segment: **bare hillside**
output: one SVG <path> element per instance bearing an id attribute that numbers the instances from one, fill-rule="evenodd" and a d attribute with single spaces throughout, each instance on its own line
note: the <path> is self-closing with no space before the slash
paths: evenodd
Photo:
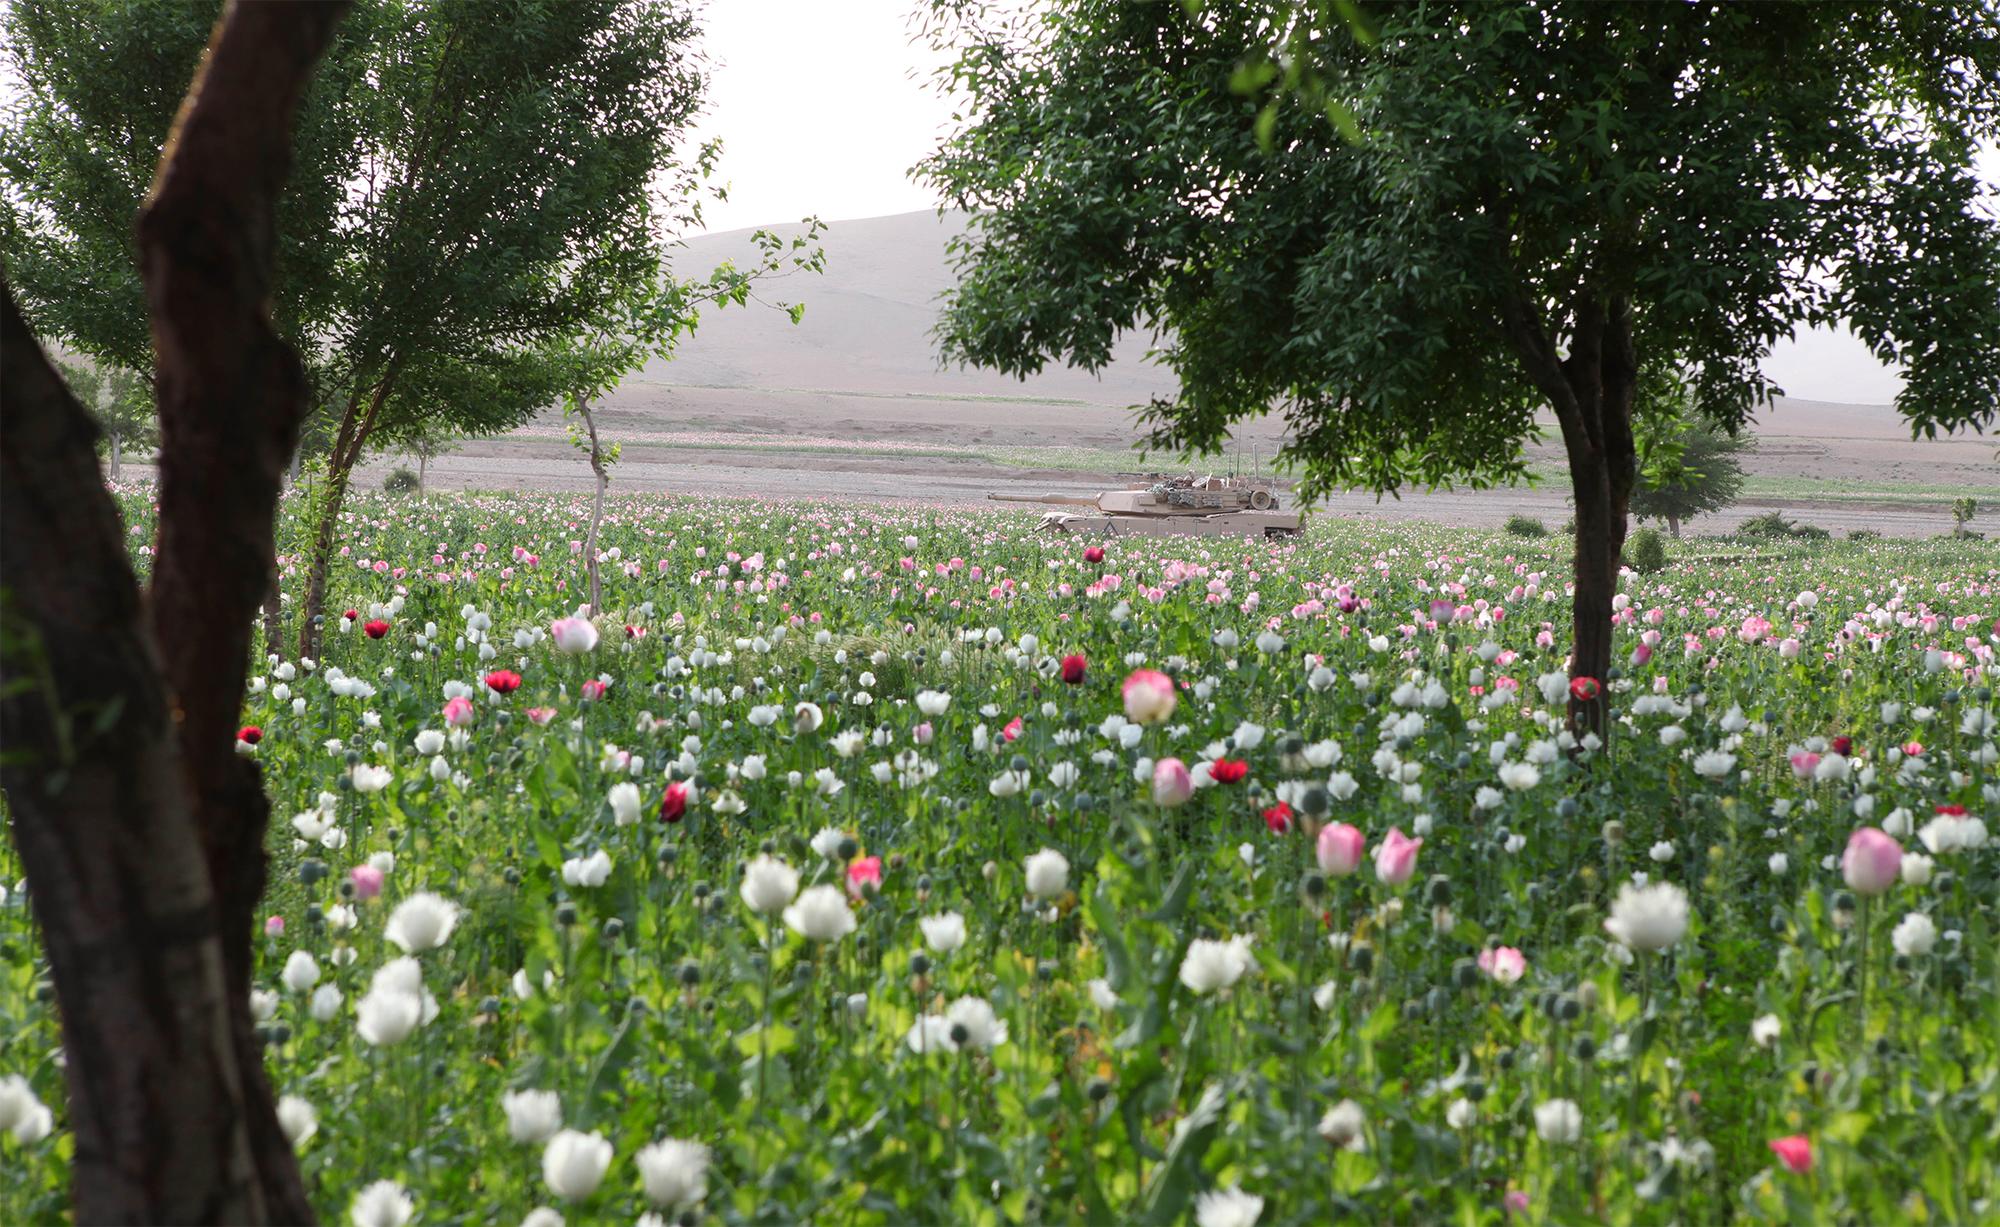
<path id="1" fill-rule="evenodd" d="M 952 281 L 945 242 L 964 225 L 962 216 L 926 212 L 834 223 L 826 234 L 828 261 L 824 277 L 794 276 L 765 287 L 765 298 L 806 303 L 803 321 L 794 327 L 782 312 L 760 308 L 711 311 L 677 357 L 632 377 L 604 404 L 603 426 L 625 449 L 615 476 L 622 488 L 807 497 L 840 496 L 967 502 L 999 489 L 1093 490 L 1151 469 L 1176 467 L 1173 457 L 1140 458 L 1131 406 L 1172 390 L 1171 374 L 1147 361 L 1148 338 L 1127 336 L 1102 374 L 1057 368 L 1023 382 L 992 372 L 940 368 L 931 332 L 940 295 Z M 1758 422 L 1752 482 L 1740 509 L 1703 527 L 1713 528 L 1773 506 L 1837 529 L 1867 528 L 1925 536 L 1950 523 L 1943 505 L 1962 492 L 2000 505 L 2000 476 L 1992 441 L 1973 438 L 1919 444 L 1887 405 L 1783 401 Z M 589 476 L 554 421 L 544 419 L 501 439 L 473 441 L 432 466 L 441 486 L 586 486 Z M 1479 493 L 1413 493 L 1396 502 L 1356 496 L 1337 501 L 1341 512 L 1490 525 L 1521 509 L 1557 522 L 1567 515 L 1560 479 L 1530 489 Z M 1268 461 L 1283 443 L 1283 422 L 1268 418 L 1240 427 L 1232 456 L 1210 463 L 1219 468 Z M 685 274 L 747 256 L 748 231 L 692 239 L 678 259 Z M 1561 464 L 1554 444 L 1532 448 L 1537 466 L 1553 474 Z"/>

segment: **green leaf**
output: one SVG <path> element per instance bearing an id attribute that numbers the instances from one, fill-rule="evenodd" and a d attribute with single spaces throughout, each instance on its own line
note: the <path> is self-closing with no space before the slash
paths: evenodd
<path id="1" fill-rule="evenodd" d="M 1120 931 L 1117 916 L 1108 896 L 1109 884 L 1101 879 L 1089 897 L 1087 910 L 1106 961 L 1107 980 L 1114 990 L 1123 991 L 1132 981 L 1132 960 L 1130 951 Z"/>

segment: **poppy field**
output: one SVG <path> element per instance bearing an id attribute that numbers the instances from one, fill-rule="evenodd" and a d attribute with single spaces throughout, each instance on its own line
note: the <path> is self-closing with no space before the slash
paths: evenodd
<path id="1" fill-rule="evenodd" d="M 2000 747 L 2000 555 L 1983 542 L 1688 544 L 1662 573 L 1622 577 L 1613 675 L 1604 736 L 1567 732 L 1568 541 L 1323 520 L 1292 541 L 1037 537 L 1032 517 L 917 507 L 614 498 L 600 538 L 602 609 L 584 608 L 587 499 L 526 495 L 356 499 L 345 518 L 320 658 L 255 661 L 238 751 L 260 761 L 274 814 L 256 998 L 281 1117 L 324 1219 L 352 1223 L 1167 1223 L 1986 1222 L 2000 1214 Z M 51 1221 L 68 1203 L 60 1034 L 16 860 L 0 851 L 0 1222 Z M 123 493 L 135 567 L 147 569 L 149 491 Z"/>

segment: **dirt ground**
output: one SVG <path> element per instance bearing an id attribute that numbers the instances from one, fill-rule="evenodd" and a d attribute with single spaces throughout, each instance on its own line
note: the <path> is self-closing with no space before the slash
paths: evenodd
<path id="1" fill-rule="evenodd" d="M 626 384 L 600 412 L 600 430 L 624 449 L 613 473 L 615 490 L 792 498 L 846 498 L 966 505 L 986 502 L 988 492 L 1091 494 L 1147 472 L 1176 469 L 1169 458 L 1143 465 L 1131 448 L 1140 435 L 1122 406 L 1066 401 L 674 386 L 643 380 Z M 1693 533 L 1720 533 L 1744 518 L 1773 509 L 1842 534 L 1858 528 L 1919 539 L 1950 530 L 1949 497 L 1959 489 L 1972 493 L 1988 508 L 1973 527 L 2000 519 L 2000 467 L 1992 437 L 1912 442 L 1888 408 L 1786 401 L 1757 426 L 1758 445 L 1745 469 L 1781 491 L 1751 494 L 1730 511 L 1690 523 Z M 505 437 L 467 442 L 429 464 L 428 479 L 433 489 L 589 489 L 589 467 L 567 441 L 559 419 L 544 419 Z M 1491 527 L 1518 513 L 1537 516 L 1554 528 L 1569 517 L 1564 485 L 1551 479 L 1533 487 L 1477 492 L 1406 492 L 1400 499 L 1358 494 L 1336 496 L 1325 514 Z M 1269 459 L 1282 442 L 1281 424 L 1266 420 L 1239 432 L 1239 460 Z M 364 465 L 357 484 L 372 489 L 407 457 L 381 456 Z M 1560 447 L 1543 443 L 1530 451 L 1544 469 L 1560 471 Z"/>
<path id="2" fill-rule="evenodd" d="M 1097 404 L 686 387 L 644 383 L 623 388 L 603 413 L 600 428 L 625 449 L 614 471 L 615 489 L 689 494 L 980 503 L 990 491 L 1086 493 L 1118 484 L 1116 475 L 1034 463 L 1033 456 L 1002 463 L 979 449 L 1081 449 L 1096 457 L 1130 447 L 1139 436 L 1123 407 Z M 1841 534 L 1862 527 L 1894 536 L 1925 537 L 1950 529 L 1950 515 L 1941 501 L 1954 486 L 1984 492 L 2000 484 L 1992 438 L 1912 443 L 1886 408 L 1788 402 L 1758 425 L 1759 445 L 1746 467 L 1754 476 L 1781 479 L 1784 494 L 1749 496 L 1732 511 L 1693 522 L 1691 531 L 1713 533 L 1773 507 Z M 467 442 L 428 468 L 434 489 L 587 489 L 590 473 L 555 421 L 543 421 L 503 438 Z M 1400 499 L 1345 494 L 1327 504 L 1329 514 L 1494 527 L 1516 512 L 1540 517 L 1554 527 L 1569 516 L 1561 483 L 1548 481 L 1537 487 L 1483 492 L 1407 493 Z M 1243 460 L 1274 453 L 1282 439 L 1276 423 L 1254 424 L 1239 439 Z M 398 459 L 386 456 L 366 465 L 361 484 L 376 487 Z M 1552 467 L 1559 460 L 1558 448 L 1536 447 L 1536 457 Z M 1135 452 L 1128 476 L 1171 464 L 1141 465 Z"/>

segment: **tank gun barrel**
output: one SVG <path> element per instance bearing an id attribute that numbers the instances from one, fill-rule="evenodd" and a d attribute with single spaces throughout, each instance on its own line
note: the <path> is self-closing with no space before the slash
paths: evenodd
<path id="1" fill-rule="evenodd" d="M 1089 507 L 1097 507 L 1098 499 L 1090 496 L 1073 496 L 1056 494 L 1034 495 L 1015 495 L 991 493 L 987 496 L 992 501 L 1024 503 L 1050 504 Z"/>

